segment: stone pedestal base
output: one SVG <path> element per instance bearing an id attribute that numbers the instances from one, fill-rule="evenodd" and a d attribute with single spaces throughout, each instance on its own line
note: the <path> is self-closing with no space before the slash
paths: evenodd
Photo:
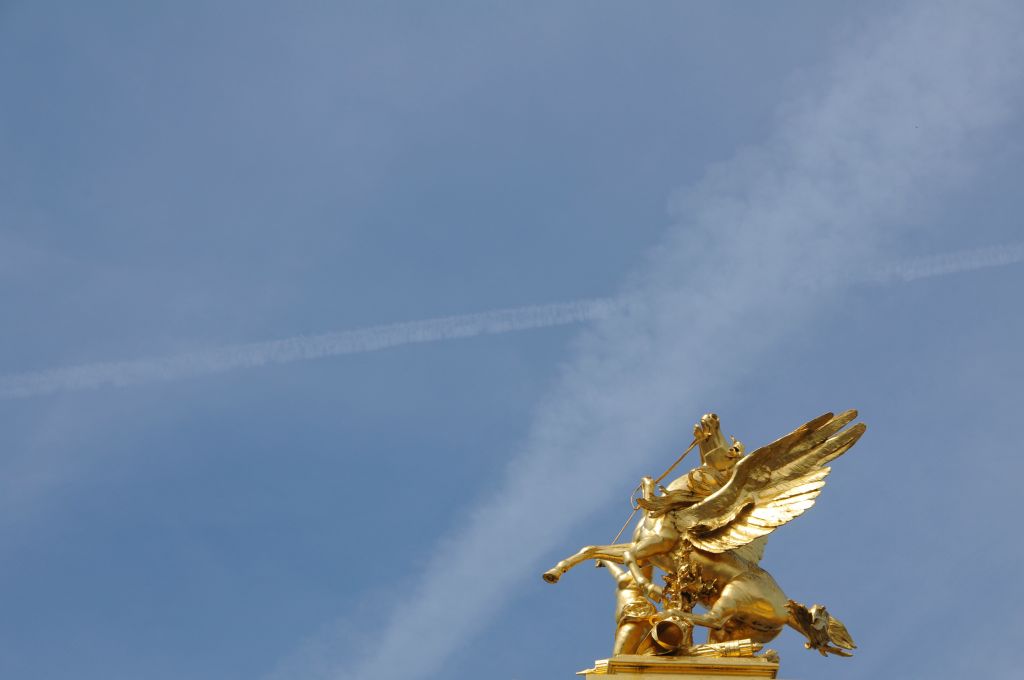
<path id="1" fill-rule="evenodd" d="M 596 661 L 594 668 L 581 671 L 576 675 L 582 675 L 589 679 L 611 675 L 617 676 L 620 680 L 671 680 L 676 678 L 688 680 L 722 680 L 754 678 L 776 678 L 779 664 L 764 657 L 662 657 L 627 655 L 622 655 Z"/>

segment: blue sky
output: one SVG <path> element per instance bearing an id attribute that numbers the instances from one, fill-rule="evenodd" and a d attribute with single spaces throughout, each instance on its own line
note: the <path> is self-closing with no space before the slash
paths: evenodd
<path id="1" fill-rule="evenodd" d="M 970 3 L 643 3 L 173 3 L 3 3 L 0 14 L 0 307 L 3 317 L 0 388 L 57 369 L 175 356 L 237 358 L 237 345 L 549 303 L 615 297 L 631 305 L 576 323 L 224 370 L 206 369 L 84 390 L 63 387 L 0 399 L 0 539 L 4 617 L 0 617 L 0 676 L 16 678 L 565 678 L 610 650 L 612 597 L 608 575 L 582 567 L 552 588 L 538 574 L 582 545 L 610 540 L 628 511 L 627 497 L 640 475 L 660 472 L 687 443 L 693 421 L 710 409 L 752 449 L 823 411 L 858 407 L 870 431 L 836 467 L 816 509 L 774 534 L 763 562 L 793 599 L 828 604 L 861 646 L 853 660 L 818 658 L 790 631 L 776 640 L 786 678 L 910 675 L 1010 677 L 1020 636 L 1016 484 L 1024 469 L 1014 446 L 1024 390 L 1021 256 L 1021 12 L 1010 2 Z M 962 271 L 913 279 L 914 262 L 951 253 Z M 976 249 L 1009 254 L 992 267 Z"/>

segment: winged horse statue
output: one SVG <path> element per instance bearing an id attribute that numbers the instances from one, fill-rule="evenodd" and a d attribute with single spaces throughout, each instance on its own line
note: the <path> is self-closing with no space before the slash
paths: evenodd
<path id="1" fill-rule="evenodd" d="M 858 415 L 851 409 L 837 415 L 826 413 L 746 456 L 741 443 L 726 444 L 716 415 L 707 413 L 695 428 L 695 443 L 700 445 L 702 465 L 659 489 L 652 478 L 644 477 L 636 508 L 644 511 L 629 542 L 586 547 L 542 574 L 547 582 L 554 583 L 575 565 L 588 560 L 624 564 L 635 589 L 664 608 L 648 617 L 648 627 L 656 639 L 661 632 L 661 653 L 683 656 L 699 653 L 692 645 L 692 626 L 709 628 L 709 649 L 721 643 L 749 642 L 749 654 L 776 637 L 787 624 L 807 637 L 806 647 L 822 653 L 849 656 L 855 644 L 843 624 L 820 605 L 808 607 L 787 598 L 772 576 L 759 566 L 768 534 L 813 507 L 830 471 L 829 464 L 852 447 L 867 429 L 863 422 L 849 426 Z M 666 573 L 666 587 L 656 585 L 651 581 L 655 567 Z M 616 653 L 636 653 L 617 644 Z M 692 611 L 699 603 L 706 610 L 704 614 Z"/>

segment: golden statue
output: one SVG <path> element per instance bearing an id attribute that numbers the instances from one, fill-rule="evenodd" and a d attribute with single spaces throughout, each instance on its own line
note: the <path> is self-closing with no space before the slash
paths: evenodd
<path id="1" fill-rule="evenodd" d="M 599 560 L 599 564 L 607 569 L 615 579 L 617 586 L 615 620 L 616 618 L 616 633 L 613 648 L 613 655 L 653 653 L 654 641 L 650 636 L 652 626 L 651 617 L 657 613 L 657 609 L 642 593 L 631 573 L 622 569 L 616 563 Z"/>
<path id="2" fill-rule="evenodd" d="M 858 415 L 852 410 L 837 415 L 827 413 L 748 455 L 739 441 L 725 442 L 717 415 L 707 413 L 694 428 L 694 443 L 659 479 L 642 478 L 634 511 L 643 511 L 630 542 L 586 547 L 543 574 L 544 580 L 555 584 L 563 574 L 582 561 L 595 560 L 611 568 L 618 585 L 617 628 L 613 653 L 637 655 L 751 657 L 788 625 L 807 637 L 806 648 L 847 657 L 855 646 L 844 625 L 821 605 L 808 607 L 787 598 L 771 575 L 759 567 L 768 534 L 811 508 L 825 483 L 830 463 L 855 444 L 867 428 L 862 422 L 847 427 Z M 658 485 L 694 446 L 699 446 L 701 465 L 663 487 Z M 709 628 L 708 644 L 693 645 L 693 626 Z M 654 568 L 664 573 L 664 587 L 652 582 Z M 698 605 L 705 609 L 704 614 L 692 611 Z M 777 660 L 770 650 L 765 654 Z"/>

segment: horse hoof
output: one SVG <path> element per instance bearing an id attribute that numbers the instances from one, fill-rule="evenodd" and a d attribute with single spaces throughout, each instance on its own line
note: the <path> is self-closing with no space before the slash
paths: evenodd
<path id="1" fill-rule="evenodd" d="M 545 581 L 553 584 L 559 582 L 560 575 L 558 571 L 553 569 L 546 572 L 544 572 L 542 576 Z"/>

